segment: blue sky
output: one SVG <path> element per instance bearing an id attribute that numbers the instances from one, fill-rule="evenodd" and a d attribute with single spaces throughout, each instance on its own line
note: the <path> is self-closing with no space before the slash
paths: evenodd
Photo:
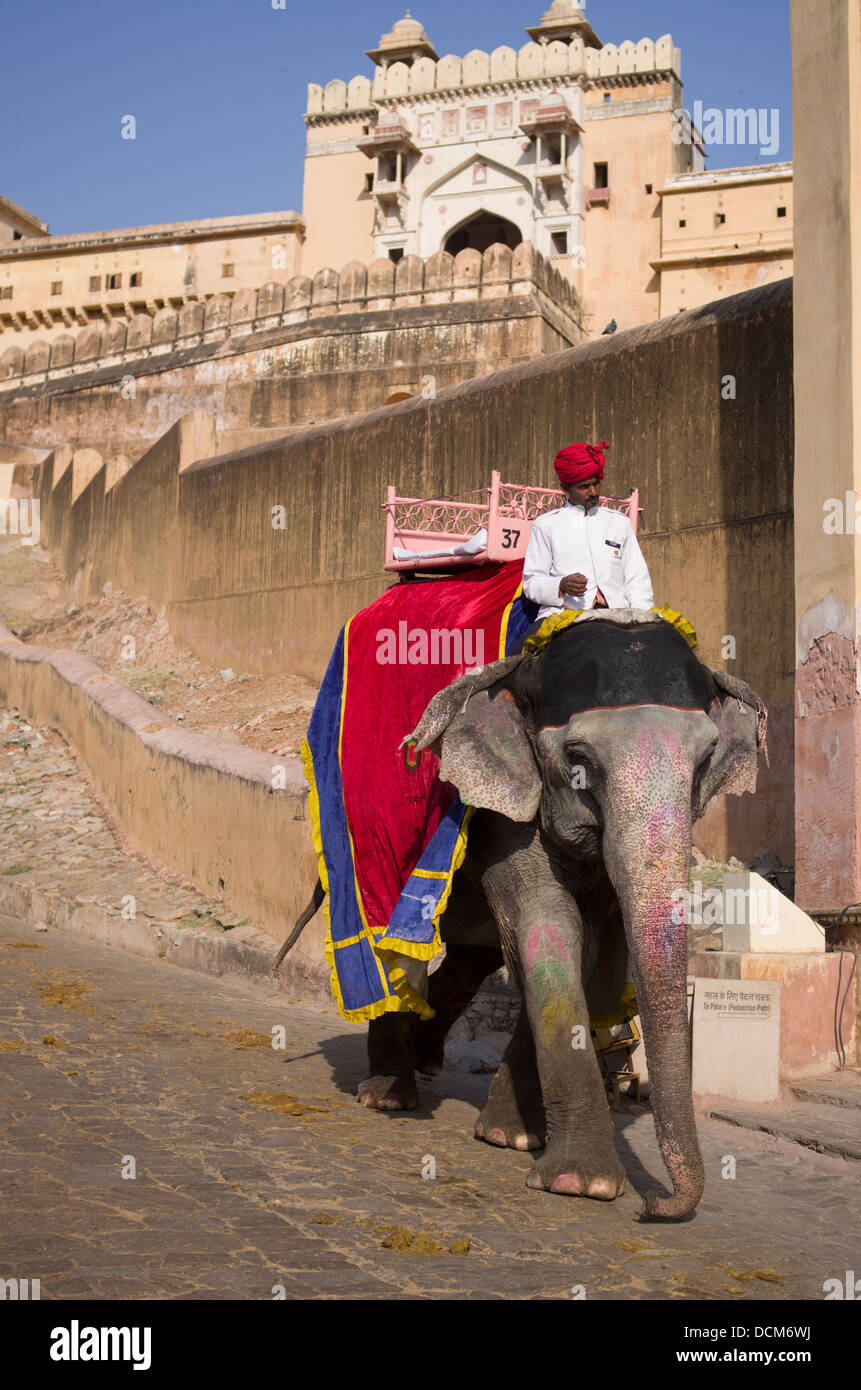
<path id="1" fill-rule="evenodd" d="M 405 0 L 329 0 L 317 4 L 286 0 L 286 9 L 273 9 L 271 0 L 80 0 L 7 6 L 2 23 L 4 69 L 0 99 L 0 192 L 46 221 L 55 234 L 250 212 L 301 209 L 306 85 L 373 71 L 365 54 L 404 12 Z M 589 0 L 585 12 L 604 43 L 671 34 L 681 50 L 686 106 L 778 108 L 781 141 L 772 159 L 791 159 L 791 72 L 788 0 L 652 0 Z M 412 12 L 422 21 L 440 55 L 526 42 L 525 26 L 536 24 L 550 0 L 426 0 L 412 0 Z M 761 162 L 757 147 L 713 145 L 708 168 Z M 122 117 L 135 115 L 136 140 L 121 139 Z"/>

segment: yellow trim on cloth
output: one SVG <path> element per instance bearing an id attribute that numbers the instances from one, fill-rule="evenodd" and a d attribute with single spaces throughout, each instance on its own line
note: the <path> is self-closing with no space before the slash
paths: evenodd
<path id="1" fill-rule="evenodd" d="M 498 653 L 498 659 L 504 659 L 506 655 L 507 633 L 511 610 L 515 601 L 522 596 L 522 583 L 517 588 L 517 589 L 511 600 L 504 610 L 500 625 L 500 629 Z"/>
<path id="2" fill-rule="evenodd" d="M 350 1022 L 370 1021 L 392 1011 L 403 1011 L 411 1008 L 398 993 L 390 994 L 387 989 L 385 998 L 357 1009 L 347 1009 L 344 1004 L 335 963 L 335 952 L 338 948 L 354 944 L 365 935 L 370 940 L 376 956 L 375 936 L 383 935 L 384 927 L 370 927 L 366 922 L 362 934 L 337 943 L 332 940 L 328 878 L 323 850 L 318 796 L 311 752 L 307 739 L 303 739 L 301 750 L 305 775 L 310 787 L 309 804 L 313 843 L 318 865 L 318 872 L 325 896 L 323 904 L 325 923 L 324 951 L 330 973 L 330 987 L 340 1015 Z M 421 1002 L 425 1011 L 423 1016 L 433 1016 L 428 1005 L 416 995 L 413 1012 Z M 364 915 L 360 901 L 359 906 L 364 923 Z M 392 979 L 392 986 L 397 990 L 396 982 Z M 414 995 L 407 985 L 408 995 Z M 385 979 L 381 969 L 381 980 Z"/>
<path id="3" fill-rule="evenodd" d="M 448 904 L 454 875 L 462 864 L 466 854 L 469 823 L 475 808 L 467 806 L 457 837 L 448 871 L 429 871 L 417 869 L 412 872 L 416 876 L 447 880 L 433 916 L 433 940 L 429 944 L 384 936 L 385 946 L 381 942 L 375 943 L 375 949 L 386 966 L 390 981 L 405 1009 L 420 1012 L 423 1019 L 435 1016 L 427 1002 L 413 991 L 409 985 L 403 967 L 398 965 L 398 956 L 405 956 L 412 960 L 429 961 L 443 949 L 439 923 Z M 505 609 L 501 618 L 498 650 L 500 659 L 505 657 L 509 621 L 514 601 L 523 594 L 521 584 Z"/>
<path id="4" fill-rule="evenodd" d="M 325 894 L 323 906 L 325 921 L 324 951 L 330 973 L 330 987 L 339 1012 L 349 1022 L 369 1021 L 389 1011 L 404 1008 L 403 1004 L 389 991 L 386 979 L 374 949 L 374 955 L 379 968 L 381 983 L 386 997 L 359 1009 L 347 1009 L 344 1004 L 335 963 L 335 950 L 342 946 L 354 944 L 358 937 L 335 943 L 332 939 L 328 875 L 323 848 L 319 801 L 311 750 L 306 737 L 300 746 L 304 772 L 310 788 L 309 807 L 313 842 L 321 885 Z M 344 705 L 349 626 L 348 622 L 344 634 L 344 672 L 339 730 L 339 762 L 343 727 Z M 357 890 L 358 905 L 363 924 L 362 935 L 367 937 L 373 949 L 375 935 L 382 935 L 383 928 L 374 928 L 368 924 Z M 354 876 L 353 842 L 347 825 Z"/>
<path id="5" fill-rule="evenodd" d="M 522 643 L 524 652 L 541 650 L 552 637 L 572 624 L 585 612 L 592 612 L 596 610 L 566 610 L 560 613 L 550 614 L 544 619 L 539 629 Z M 650 611 L 655 612 L 677 629 L 692 649 L 697 646 L 697 634 L 691 623 L 678 612 L 665 605 L 660 607 L 653 607 Z"/>
<path id="6" fill-rule="evenodd" d="M 418 960 L 429 961 L 442 950 L 439 922 L 446 908 L 451 892 L 453 876 L 463 862 L 466 853 L 468 825 L 475 808 L 467 806 L 452 853 L 451 863 L 447 872 L 434 873 L 433 877 L 445 877 L 447 882 L 434 911 L 433 924 L 434 933 L 432 942 L 424 943 L 393 937 L 385 936 L 376 948 L 389 969 L 390 978 L 394 984 L 393 969 L 388 960 L 389 955 L 402 955 Z"/>
<path id="7" fill-rule="evenodd" d="M 339 1013 L 349 1022 L 369 1021 L 390 1012 L 416 1012 L 426 1021 L 436 1014 L 425 998 L 412 988 L 398 958 L 405 956 L 412 960 L 429 961 L 442 950 L 439 923 L 449 900 L 454 874 L 463 862 L 466 852 L 468 827 L 474 808 L 467 807 L 457 837 L 448 871 L 413 870 L 415 877 L 447 880 L 434 914 L 432 943 L 422 943 L 388 937 L 386 946 L 381 948 L 380 939 L 385 937 L 386 926 L 368 924 L 355 871 L 355 858 L 352 834 L 347 824 L 356 899 L 363 924 L 363 932 L 339 943 L 332 940 L 328 876 L 323 849 L 319 802 L 311 750 L 306 737 L 302 742 L 301 751 L 305 776 L 310 788 L 309 805 L 313 842 L 321 885 L 325 894 L 323 906 L 326 926 L 324 949 L 330 972 L 330 985 Z M 380 970 L 380 978 L 386 997 L 357 1009 L 347 1009 L 344 1004 L 335 963 L 335 951 L 340 947 L 354 944 L 365 935 L 371 945 Z M 345 625 L 341 706 L 339 729 L 338 754 L 340 764 L 346 690 L 350 621 Z M 514 600 L 523 593 L 521 585 L 504 611 L 500 627 L 499 650 L 504 657 L 509 619 Z"/>

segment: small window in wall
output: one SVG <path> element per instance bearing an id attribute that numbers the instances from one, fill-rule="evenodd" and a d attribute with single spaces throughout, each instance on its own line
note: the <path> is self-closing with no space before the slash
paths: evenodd
<path id="1" fill-rule="evenodd" d="M 442 137 L 449 137 L 458 136 L 460 129 L 460 109 L 452 109 L 442 111 Z"/>
<path id="2" fill-rule="evenodd" d="M 9 285 L 0 286 L 0 299 L 5 300 L 11 299 L 13 296 L 13 286 Z"/>
<path id="3" fill-rule="evenodd" d="M 370 132 L 370 124 L 367 123 L 363 125 L 362 130 L 363 135 L 367 136 Z"/>
<path id="4" fill-rule="evenodd" d="M 787 209 L 785 206 L 777 207 L 777 217 L 786 217 L 787 213 Z"/>
<path id="5" fill-rule="evenodd" d="M 142 286 L 142 272 L 134 272 L 130 274 L 129 283 L 130 287 L 134 288 Z"/>
<path id="6" fill-rule="evenodd" d="M 478 106 L 467 109 L 467 120 L 466 124 L 468 133 L 477 133 L 484 132 L 487 127 L 488 109 L 486 105 L 484 106 Z"/>
<path id="7" fill-rule="evenodd" d="M 389 259 L 397 264 L 404 256 L 404 247 L 390 247 L 388 253 Z"/>
<path id="8" fill-rule="evenodd" d="M 608 162 L 596 162 L 593 166 L 593 188 L 606 188 L 609 186 L 608 181 Z"/>
<path id="9" fill-rule="evenodd" d="M 222 278 L 230 278 L 234 276 L 234 263 L 224 263 L 222 266 Z"/>
<path id="10" fill-rule="evenodd" d="M 501 130 L 510 129 L 513 125 L 513 103 L 509 101 L 497 103 L 495 107 L 495 130 Z"/>
<path id="11" fill-rule="evenodd" d="M 612 96 L 610 92 L 606 92 L 603 99 L 605 104 L 610 103 L 612 99 Z"/>
<path id="12" fill-rule="evenodd" d="M 543 139 L 542 144 L 543 163 L 553 167 L 559 166 L 562 161 L 562 150 L 561 137 L 555 136 L 548 136 Z"/>
<path id="13" fill-rule="evenodd" d="M 51 282 L 51 296 L 62 294 L 62 281 Z"/>
<path id="14" fill-rule="evenodd" d="M 718 211 L 715 215 L 715 225 L 717 226 L 724 225 L 726 221 L 726 214 Z"/>
<path id="15" fill-rule="evenodd" d="M 645 185 L 645 191 L 647 195 L 651 195 L 653 191 L 653 186 L 650 182 Z"/>
<path id="16" fill-rule="evenodd" d="M 122 287 L 122 275 L 119 273 L 111 273 L 106 278 L 106 290 L 115 290 Z"/>
<path id="17" fill-rule="evenodd" d="M 89 293 L 96 293 L 100 291 L 102 282 L 101 280 L 101 276 L 91 276 L 89 279 Z"/>
<path id="18" fill-rule="evenodd" d="M 687 224 L 686 223 L 686 219 L 680 219 L 678 224 L 680 228 L 685 228 Z"/>
<path id="19" fill-rule="evenodd" d="M 556 231 L 551 233 L 551 242 L 552 254 L 556 256 L 564 256 L 568 254 L 568 234 L 567 230 Z"/>
<path id="20" fill-rule="evenodd" d="M 365 192 L 373 192 L 374 177 L 373 173 L 366 173 L 364 185 Z"/>
<path id="21" fill-rule="evenodd" d="M 18 229 L 13 232 L 13 241 L 15 241 L 23 239 L 23 234 Z"/>

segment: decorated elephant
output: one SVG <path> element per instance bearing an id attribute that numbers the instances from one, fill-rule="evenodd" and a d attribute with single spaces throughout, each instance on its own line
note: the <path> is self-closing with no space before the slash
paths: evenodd
<path id="1" fill-rule="evenodd" d="M 433 1076 L 441 1067 L 445 1034 L 486 976 L 504 960 L 524 995 L 520 1018 L 475 1127 L 475 1136 L 498 1145 L 542 1150 L 526 1182 L 533 1188 L 609 1200 L 623 1193 L 626 1177 L 615 1150 L 612 1118 L 590 1034 L 590 1020 L 618 1009 L 626 979 L 633 979 L 644 1038 L 658 1141 L 674 1195 L 647 1197 L 642 1213 L 647 1218 L 679 1219 L 697 1207 L 705 1180 L 692 1105 L 686 927 L 677 905 L 689 887 L 692 826 L 715 794 L 755 791 L 758 754 L 765 746 L 766 711 L 762 700 L 742 681 L 704 666 L 694 654 L 692 629 L 640 610 L 603 610 L 547 622 L 531 649 L 466 674 L 433 697 L 409 742 L 440 754 L 440 774 L 472 809 L 466 861 L 457 874 L 441 927 L 448 954 L 442 968 L 430 976 L 428 997 L 435 1018 L 389 1012 L 369 1025 L 369 1075 L 359 1088 L 359 1099 L 373 1109 L 412 1108 L 416 1102 L 415 1068 Z"/>

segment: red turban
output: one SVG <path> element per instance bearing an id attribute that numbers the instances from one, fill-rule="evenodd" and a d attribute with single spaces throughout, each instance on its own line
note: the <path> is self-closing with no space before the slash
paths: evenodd
<path id="1" fill-rule="evenodd" d="M 556 456 L 554 466 L 561 482 L 565 487 L 582 482 L 596 475 L 600 479 L 604 477 L 605 461 L 603 450 L 606 446 L 606 441 L 602 441 L 597 445 L 576 442 L 560 450 Z"/>

